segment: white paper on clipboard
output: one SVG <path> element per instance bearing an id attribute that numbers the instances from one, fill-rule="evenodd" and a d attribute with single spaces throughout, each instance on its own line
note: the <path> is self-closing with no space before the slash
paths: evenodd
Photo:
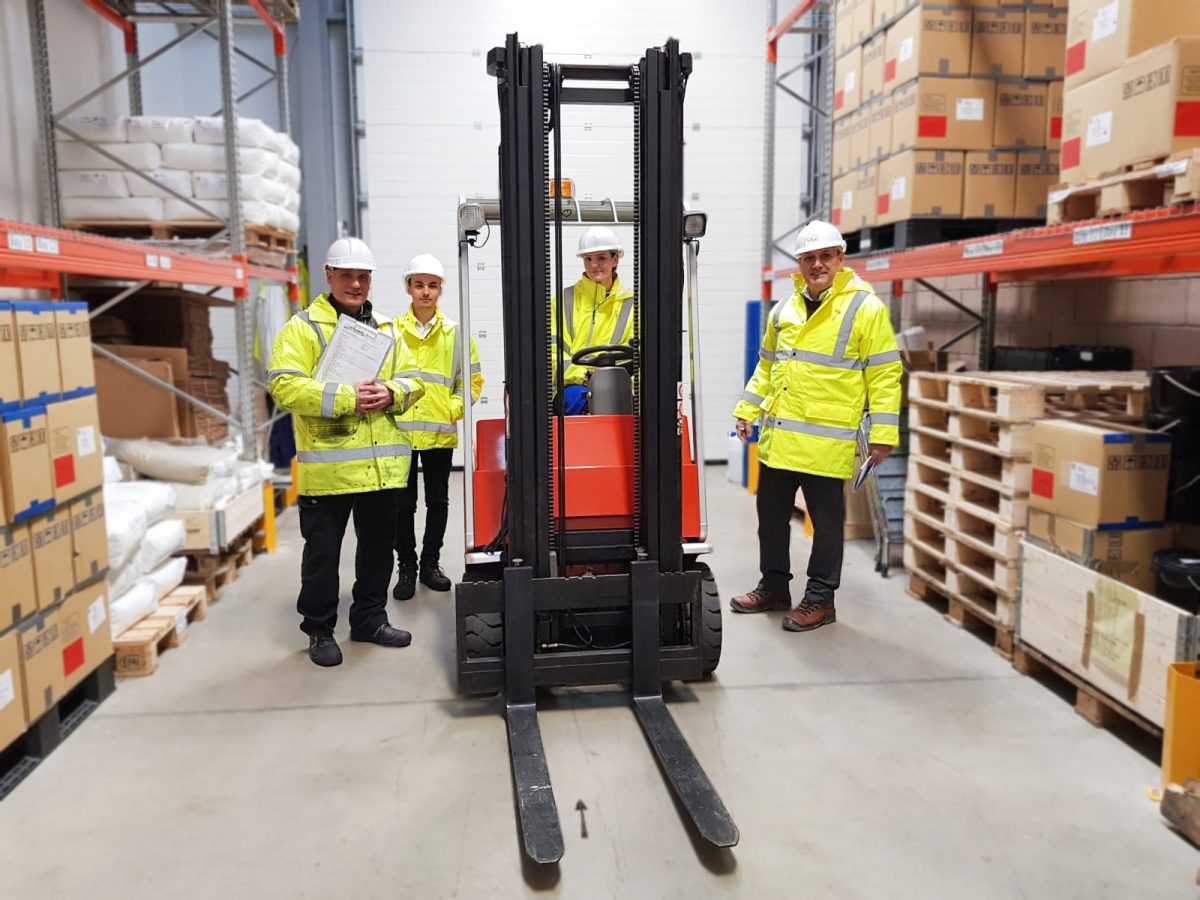
<path id="1" fill-rule="evenodd" d="M 353 384 L 377 378 L 388 356 L 393 350 L 394 338 L 387 333 L 342 315 L 338 321 L 328 345 L 322 355 L 314 376 L 317 380 L 342 384 Z"/>
<path id="2" fill-rule="evenodd" d="M 852 491 L 858 491 L 866 480 L 873 469 L 875 464 L 873 458 L 869 457 L 864 461 L 854 481 Z"/>

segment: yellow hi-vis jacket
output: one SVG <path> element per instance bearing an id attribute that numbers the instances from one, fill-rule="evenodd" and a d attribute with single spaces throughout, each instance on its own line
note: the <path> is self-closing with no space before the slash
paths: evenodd
<path id="1" fill-rule="evenodd" d="M 614 277 L 612 289 L 606 293 L 604 287 L 592 281 L 584 275 L 574 286 L 565 289 L 563 306 L 564 334 L 556 340 L 560 351 L 560 364 L 564 366 L 564 385 L 583 384 L 593 367 L 575 365 L 570 362 L 572 354 L 588 347 L 600 345 L 629 344 L 633 336 L 634 322 L 634 292 L 624 287 L 618 277 Z M 557 310 L 552 310 L 552 331 L 557 334 Z"/>
<path id="2" fill-rule="evenodd" d="M 453 448 L 459 443 L 456 424 L 464 416 L 464 386 L 462 354 L 457 323 L 445 317 L 439 308 L 431 322 L 428 334 L 422 337 L 421 327 L 410 306 L 409 311 L 394 321 L 401 340 L 415 361 L 415 367 L 397 373 L 402 377 L 419 378 L 425 386 L 425 393 L 398 422 L 400 428 L 410 433 L 414 449 Z M 470 372 L 472 403 L 478 401 L 484 382 L 476 344 L 473 337 L 470 341 Z"/>
<path id="3" fill-rule="evenodd" d="M 806 316 L 803 276 L 794 274 L 795 291 L 773 308 L 768 320 L 757 367 L 732 415 L 751 422 L 763 416 L 758 459 L 774 468 L 845 479 L 853 476 L 858 428 L 869 402 L 870 416 L 870 442 L 895 446 L 899 443 L 902 362 L 887 308 L 873 293 L 871 286 L 846 267 L 839 270 L 811 320 Z"/>
<path id="4" fill-rule="evenodd" d="M 275 340 L 268 375 L 269 390 L 278 406 L 292 412 L 299 467 L 299 494 L 306 495 L 344 494 L 405 487 L 408 479 L 412 449 L 410 436 L 399 427 L 398 420 L 426 391 L 420 379 L 399 376 L 400 372 L 416 367 L 390 320 L 378 327 L 392 336 L 396 343 L 377 380 L 392 391 L 395 403 L 387 410 L 357 414 L 354 385 L 318 381 L 312 376 L 333 333 L 339 313 L 323 293 L 306 309 L 289 319 Z"/>

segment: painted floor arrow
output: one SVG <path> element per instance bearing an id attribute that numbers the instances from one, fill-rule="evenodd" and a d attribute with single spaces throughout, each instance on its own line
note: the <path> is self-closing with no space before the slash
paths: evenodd
<path id="1" fill-rule="evenodd" d="M 584 840 L 588 838 L 588 830 L 587 828 L 585 814 L 587 807 L 583 800 L 579 799 L 577 802 L 575 809 L 580 812 L 581 824 L 581 836 Z"/>

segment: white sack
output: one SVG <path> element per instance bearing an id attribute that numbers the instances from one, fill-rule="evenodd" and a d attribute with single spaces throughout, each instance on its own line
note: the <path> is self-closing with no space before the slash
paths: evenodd
<path id="1" fill-rule="evenodd" d="M 123 167 L 81 143 L 69 141 L 60 141 L 57 146 L 57 163 L 60 170 L 119 170 Z M 163 155 L 158 145 L 150 143 L 103 143 L 104 150 L 134 168 L 144 170 L 152 170 L 162 167 Z"/>
<path id="2" fill-rule="evenodd" d="M 112 636 L 116 638 L 141 619 L 157 610 L 157 600 L 154 582 L 144 578 L 135 582 L 130 589 L 112 599 L 108 602 Z"/>
<path id="3" fill-rule="evenodd" d="M 185 557 L 179 557 L 168 561 L 146 574 L 145 579 L 149 581 L 154 585 L 156 602 L 161 600 L 183 583 L 187 562 Z"/>
<path id="4" fill-rule="evenodd" d="M 278 214 L 280 223 L 278 227 L 285 231 L 295 233 L 299 233 L 300 220 L 298 214 L 283 207 L 276 207 Z"/>
<path id="5" fill-rule="evenodd" d="M 283 149 L 280 155 L 282 159 L 293 166 L 299 166 L 300 152 L 298 147 L 292 139 L 288 135 L 280 134 L 282 139 Z"/>
<path id="6" fill-rule="evenodd" d="M 105 485 L 105 522 L 110 570 L 116 570 L 126 564 L 134 555 L 148 528 L 148 517 L 145 508 L 138 504 L 123 500 L 118 500 L 110 496 L 109 489 L 112 485 Z"/>
<path id="7" fill-rule="evenodd" d="M 288 188 L 282 205 L 288 210 L 293 213 L 298 214 L 301 203 L 301 196 L 299 192 L 291 188 Z"/>
<path id="8" fill-rule="evenodd" d="M 173 483 L 177 499 L 177 510 L 213 510 L 236 497 L 239 487 L 239 477 L 227 476 L 213 479 L 200 485 Z"/>
<path id="9" fill-rule="evenodd" d="M 162 221 L 164 213 L 163 201 L 157 198 L 141 197 L 118 199 L 82 197 L 62 197 L 61 202 L 61 215 L 64 220 L 105 220 Z"/>
<path id="10" fill-rule="evenodd" d="M 259 201 L 275 203 L 283 203 L 287 198 L 288 188 L 281 182 L 258 175 L 243 175 L 239 178 L 243 202 L 250 201 Z M 228 191 L 228 175 L 224 172 L 197 172 L 192 174 L 192 183 L 194 194 L 197 198 L 208 200 L 226 200 Z"/>
<path id="11" fill-rule="evenodd" d="M 263 483 L 263 471 L 259 461 L 252 462 L 239 462 L 237 477 L 239 492 L 244 492 Z"/>
<path id="12" fill-rule="evenodd" d="M 147 142 L 161 145 L 173 143 L 185 143 L 192 142 L 194 121 L 191 117 L 160 116 L 133 116 L 128 119 L 127 129 L 129 142 Z"/>
<path id="13" fill-rule="evenodd" d="M 102 143 L 108 142 L 123 143 L 129 140 L 127 131 L 128 117 L 120 116 L 73 114 L 63 119 L 63 124 L 87 140 Z"/>
<path id="14" fill-rule="evenodd" d="M 140 558 L 136 553 L 126 564 L 117 569 L 110 568 L 107 577 L 107 583 L 110 596 L 117 596 L 124 593 L 134 586 L 142 577 L 146 573 Z"/>
<path id="15" fill-rule="evenodd" d="M 258 119 L 238 117 L 236 126 L 237 138 L 236 142 L 239 147 L 250 148 L 267 148 L 278 142 L 271 129 Z M 193 140 L 198 144 L 225 145 L 225 122 L 223 117 L 199 117 L 194 120 Z"/>
<path id="16" fill-rule="evenodd" d="M 143 571 L 148 573 L 154 570 L 175 553 L 183 549 L 185 542 L 185 529 L 183 521 L 178 519 L 165 519 L 150 526 L 139 550 L 139 558 Z"/>
<path id="17" fill-rule="evenodd" d="M 157 186 L 162 185 L 190 198 L 193 193 L 191 173 L 186 171 L 170 169 L 157 169 L 145 173 L 155 184 L 133 173 L 124 173 L 130 195 L 137 197 L 152 197 L 167 198 L 172 196 Z"/>
<path id="18" fill-rule="evenodd" d="M 162 167 L 195 171 L 209 171 L 224 172 L 226 168 L 225 149 L 223 145 L 194 143 L 165 144 L 162 148 Z M 240 173 L 244 175 L 264 174 L 276 167 L 279 157 L 267 150 L 247 148 L 238 149 Z M 142 168 L 157 168 L 160 166 L 146 166 Z"/>
<path id="19" fill-rule="evenodd" d="M 115 457 L 109 456 L 103 457 L 103 479 L 105 484 L 120 482 L 124 480 L 124 475 L 121 469 L 120 464 Z"/>
<path id="20" fill-rule="evenodd" d="M 298 191 L 301 184 L 301 171 L 297 166 L 284 160 L 280 160 L 278 164 L 278 174 L 276 177 L 287 186 L 294 190 Z"/>
<path id="21" fill-rule="evenodd" d="M 64 198 L 86 197 L 91 198 L 127 198 L 131 195 L 123 173 L 111 170 L 65 170 L 58 173 L 60 196 Z"/>
<path id="22" fill-rule="evenodd" d="M 136 480 L 104 485 L 104 492 L 106 503 L 113 502 L 134 503 L 146 510 L 147 526 L 154 524 L 176 508 L 175 492 L 171 485 L 160 481 Z"/>
<path id="23" fill-rule="evenodd" d="M 203 220 L 202 214 L 181 201 L 167 198 L 164 202 L 164 215 L 167 221 L 183 220 Z M 242 205 L 243 220 L 246 224 L 261 225 L 268 225 L 270 216 L 266 204 L 254 201 L 244 201 Z M 228 218 L 228 202 L 223 200 L 196 200 L 200 206 L 223 218 Z"/>
<path id="24" fill-rule="evenodd" d="M 194 484 L 204 484 L 210 477 L 217 478 L 235 474 L 238 460 L 236 451 L 203 446 L 178 446 L 147 439 L 121 441 L 116 450 L 117 458 L 130 465 L 141 474 L 150 478 Z"/>

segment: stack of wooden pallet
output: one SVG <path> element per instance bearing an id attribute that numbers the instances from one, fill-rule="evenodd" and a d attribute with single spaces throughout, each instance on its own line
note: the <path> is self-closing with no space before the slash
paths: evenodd
<path id="1" fill-rule="evenodd" d="M 915 373 L 910 374 L 910 447 L 905 526 L 905 567 L 909 574 L 909 593 L 921 599 L 946 601 L 948 618 L 963 627 L 994 629 L 996 651 L 1011 658 L 1016 621 L 1018 545 L 1026 521 L 1031 472 L 1033 421 L 1051 415 L 1102 421 L 1136 422 L 1141 417 L 1149 379 L 1144 372 L 965 373 Z"/>

